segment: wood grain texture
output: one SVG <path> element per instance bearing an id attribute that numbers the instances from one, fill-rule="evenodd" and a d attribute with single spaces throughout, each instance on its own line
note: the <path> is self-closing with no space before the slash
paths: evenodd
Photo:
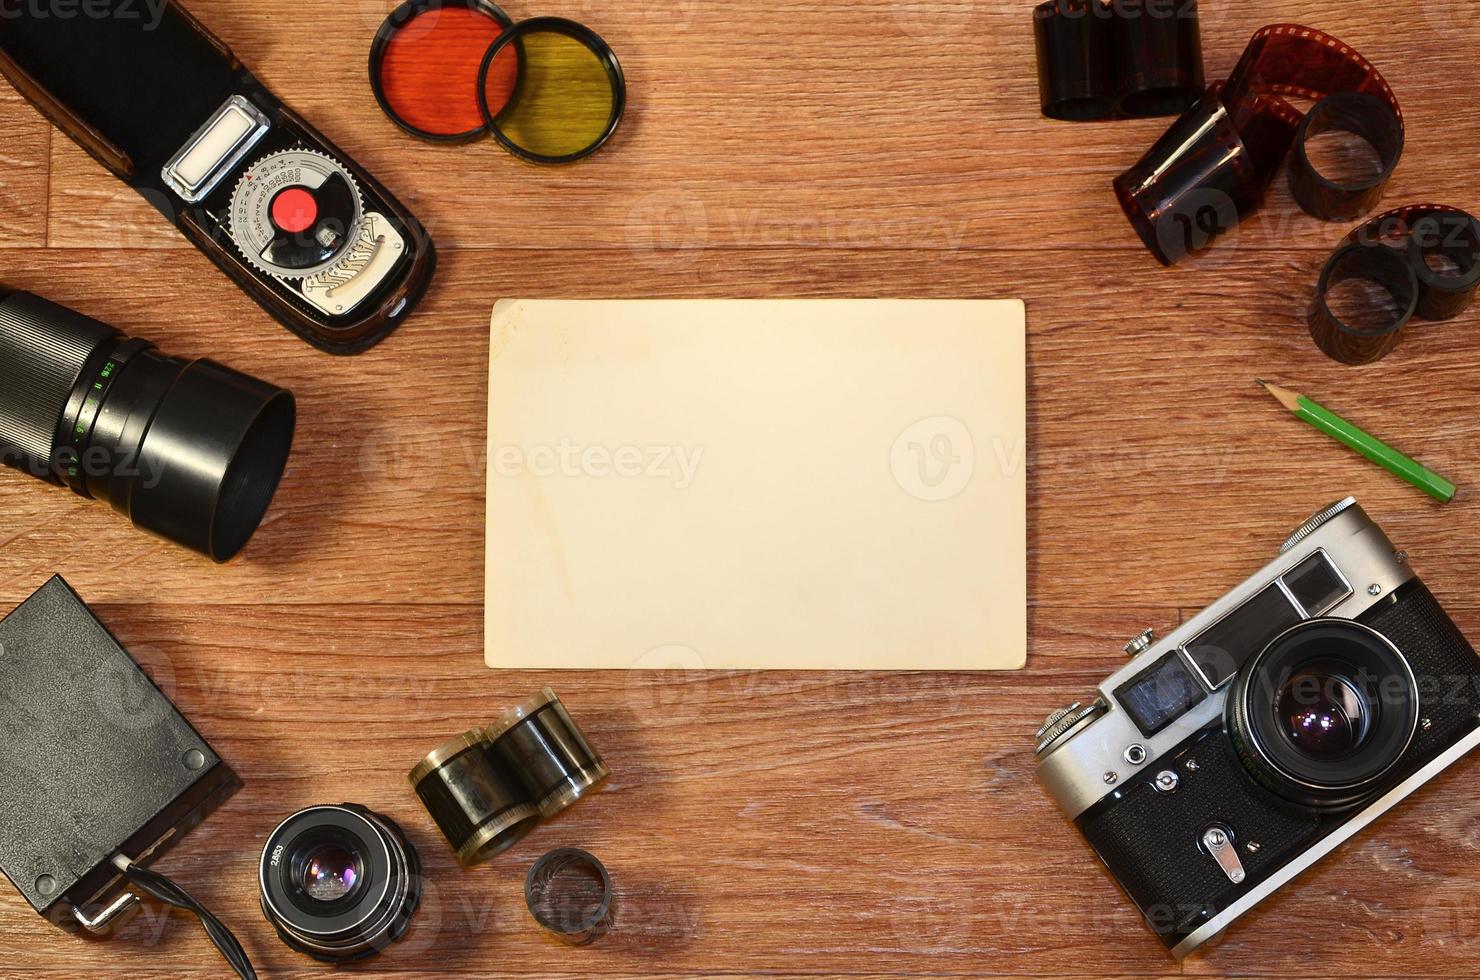
<path id="1" fill-rule="evenodd" d="M 1346 229 L 1299 216 L 1281 184 L 1266 210 L 1203 259 L 1163 271 L 1136 244 L 1107 187 L 1165 126 L 1163 120 L 1073 127 L 1038 117 L 1027 2 L 780 0 L 766 9 L 694 0 L 624 0 L 508 10 L 583 19 L 614 44 L 630 77 L 632 109 L 614 144 L 579 167 L 543 171 L 485 144 L 456 148 L 417 144 L 378 113 L 363 70 L 370 39 L 390 0 L 197 0 L 190 6 L 281 94 L 393 187 L 438 235 L 443 264 L 424 309 L 384 346 L 351 361 L 322 356 L 278 328 L 136 197 L 0 87 L 0 275 L 9 287 L 31 289 L 187 355 L 211 355 L 296 390 L 303 415 L 291 468 L 267 524 L 242 561 L 220 569 L 132 531 L 108 510 L 14 476 L 0 480 L 0 610 L 18 603 L 54 571 L 66 576 L 243 777 L 246 787 L 165 863 L 240 932 L 265 977 L 321 977 L 326 971 L 282 948 L 256 909 L 255 866 L 264 838 L 281 817 L 304 805 L 355 799 L 401 820 L 429 865 L 429 898 L 407 942 L 356 976 L 685 978 L 690 977 L 1307 975 L 1472 976 L 1480 939 L 1480 815 L 1464 764 L 1239 924 L 1218 949 L 1174 965 L 1034 780 L 1030 736 L 1049 709 L 1082 697 L 1121 662 L 1119 644 L 1149 624 L 1165 631 L 1262 565 L 1292 525 L 1344 493 L 1358 493 L 1472 635 L 1480 635 L 1480 511 L 1464 492 L 1480 475 L 1471 321 L 1414 329 L 1393 357 L 1358 371 L 1327 362 L 1307 339 L 1302 315 L 1324 255 Z M 481 667 L 482 522 L 488 313 L 498 297 L 1022 296 L 1030 319 L 1031 652 L 1029 670 L 1010 676 L 896 674 L 494 673 Z M 1226 73 L 1257 26 L 1296 19 L 1342 36 L 1382 67 L 1408 114 L 1409 148 L 1388 197 L 1480 207 L 1480 123 L 1461 104 L 1479 80 L 1480 9 L 1470 0 L 1417 0 L 1397 10 L 1336 0 L 1204 0 L 1209 74 Z M 430 747 L 553 681 L 617 771 L 609 786 L 489 866 L 462 873 L 405 784 L 404 773 Z M 59 934 L 7 891 L 0 903 L 0 977 L 206 978 L 223 973 L 193 923 L 150 909 L 109 944 Z M 522 910 L 522 873 L 546 847 L 585 845 L 605 859 L 620 889 L 620 928 L 596 947 L 574 952 L 547 941 Z M 1255 375 L 1293 384 L 1461 484 L 1461 500 L 1445 509 L 1291 420 L 1252 383 Z"/>

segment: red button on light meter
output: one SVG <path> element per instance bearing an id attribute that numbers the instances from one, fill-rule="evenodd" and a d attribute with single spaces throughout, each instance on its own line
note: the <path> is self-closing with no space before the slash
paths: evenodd
<path id="1" fill-rule="evenodd" d="M 313 195 L 303 188 L 291 187 L 279 193 L 274 199 L 271 205 L 271 215 L 273 223 L 282 231 L 291 234 L 296 234 L 307 230 L 315 224 L 318 216 L 318 205 Z"/>

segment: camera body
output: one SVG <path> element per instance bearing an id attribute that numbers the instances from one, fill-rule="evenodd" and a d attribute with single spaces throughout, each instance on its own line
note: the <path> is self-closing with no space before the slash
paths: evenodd
<path id="1" fill-rule="evenodd" d="M 1054 712 L 1038 735 L 1038 776 L 1178 960 L 1222 933 L 1231 923 L 1480 744 L 1480 658 L 1380 528 L 1349 498 L 1312 517 L 1287 542 L 1278 559 L 1159 641 L 1148 631 L 1125 648 L 1132 660 L 1100 685 L 1096 700 Z"/>

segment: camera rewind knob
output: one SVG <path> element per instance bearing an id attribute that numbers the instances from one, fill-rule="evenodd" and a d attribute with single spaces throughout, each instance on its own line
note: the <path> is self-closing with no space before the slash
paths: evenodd
<path id="1" fill-rule="evenodd" d="M 1107 708 L 1102 701 L 1097 700 L 1089 705 L 1078 703 L 1055 711 L 1049 715 L 1044 724 L 1037 732 L 1037 754 L 1042 754 L 1070 732 L 1084 722 L 1104 712 Z"/>
<path id="2" fill-rule="evenodd" d="M 1133 658 L 1139 656 L 1149 650 L 1155 641 L 1155 629 L 1148 629 L 1124 646 L 1125 654 Z"/>
<path id="3" fill-rule="evenodd" d="M 1295 530 L 1287 540 L 1280 550 L 1281 555 L 1285 554 L 1316 532 L 1325 524 L 1350 508 L 1356 505 L 1357 501 L 1355 497 L 1348 497 L 1319 512 Z"/>

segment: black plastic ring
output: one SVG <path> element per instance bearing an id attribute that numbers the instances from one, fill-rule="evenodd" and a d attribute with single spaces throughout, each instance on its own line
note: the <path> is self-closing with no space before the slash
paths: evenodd
<path id="1" fill-rule="evenodd" d="M 423 140 L 445 143 L 466 143 L 480 138 L 488 131 L 482 125 L 457 134 L 435 133 L 421 129 L 408 122 L 391 106 L 385 94 L 382 76 L 384 58 L 389 44 L 400 31 L 422 14 L 442 8 L 460 8 L 482 13 L 502 25 L 505 35 L 513 26 L 513 21 L 502 9 L 487 0 L 406 0 L 385 19 L 376 33 L 369 56 L 369 79 L 375 97 L 385 115 L 404 131 Z M 485 101 L 481 95 L 483 76 L 480 72 L 478 83 L 479 105 Z"/>
<path id="2" fill-rule="evenodd" d="M 614 51 L 603 38 L 582 24 L 561 17 L 537 17 L 520 22 L 504 32 L 488 50 L 480 68 L 476 95 L 487 129 L 503 147 L 516 156 L 529 162 L 554 165 L 572 162 L 588 156 L 601 148 L 618 128 L 625 110 L 626 96 L 625 77 Z M 489 72 L 495 59 L 510 44 L 516 45 L 520 56 L 519 78 L 507 105 L 517 104 L 524 73 L 522 38 L 534 33 L 559 33 L 571 38 L 586 46 L 601 60 L 610 78 L 613 96 L 612 110 L 606 127 L 599 136 L 584 148 L 565 155 L 549 156 L 536 153 L 518 145 L 503 133 L 488 103 L 486 87 Z"/>
<path id="3" fill-rule="evenodd" d="M 578 946 L 593 942 L 609 931 L 613 916 L 614 903 L 611 878 L 602 863 L 588 852 L 574 848 L 561 848 L 546 854 L 533 865 L 526 879 L 525 896 L 528 909 L 537 922 L 567 945 Z M 601 897 L 596 906 L 589 909 L 576 905 L 579 896 L 552 890 L 560 873 L 570 868 L 586 872 L 600 883 Z"/>
<path id="4" fill-rule="evenodd" d="M 1374 243 L 1350 243 L 1338 249 L 1326 263 L 1319 280 L 1316 298 L 1308 316 L 1308 325 L 1313 341 L 1331 358 L 1350 365 L 1368 364 L 1381 359 L 1396 347 L 1405 328 L 1416 311 L 1419 293 L 1417 276 L 1405 252 L 1386 245 Z M 1398 312 L 1390 322 L 1376 329 L 1355 327 L 1342 321 L 1329 306 L 1329 293 L 1337 284 L 1352 279 L 1365 279 L 1381 286 L 1391 295 Z"/>
<path id="5" fill-rule="evenodd" d="M 1409 260 L 1419 280 L 1420 300 L 1416 315 L 1425 320 L 1442 321 L 1453 319 L 1468 309 L 1480 287 L 1480 221 L 1468 213 L 1460 211 L 1436 211 L 1413 222 L 1408 239 Z M 1455 265 L 1455 272 L 1438 271 L 1429 265 L 1426 258 L 1431 255 L 1443 256 Z"/>
<path id="6" fill-rule="evenodd" d="M 1323 98 L 1307 113 L 1298 131 L 1289 169 L 1290 188 L 1297 202 L 1309 215 L 1324 220 L 1353 219 L 1373 209 L 1380 201 L 1402 155 L 1405 137 L 1402 120 L 1389 104 L 1367 92 L 1345 91 Z M 1347 182 L 1334 181 L 1319 172 L 1309 158 L 1308 143 L 1313 137 L 1331 131 L 1349 132 L 1365 140 L 1377 152 L 1381 165 L 1380 171 L 1369 179 Z"/>

